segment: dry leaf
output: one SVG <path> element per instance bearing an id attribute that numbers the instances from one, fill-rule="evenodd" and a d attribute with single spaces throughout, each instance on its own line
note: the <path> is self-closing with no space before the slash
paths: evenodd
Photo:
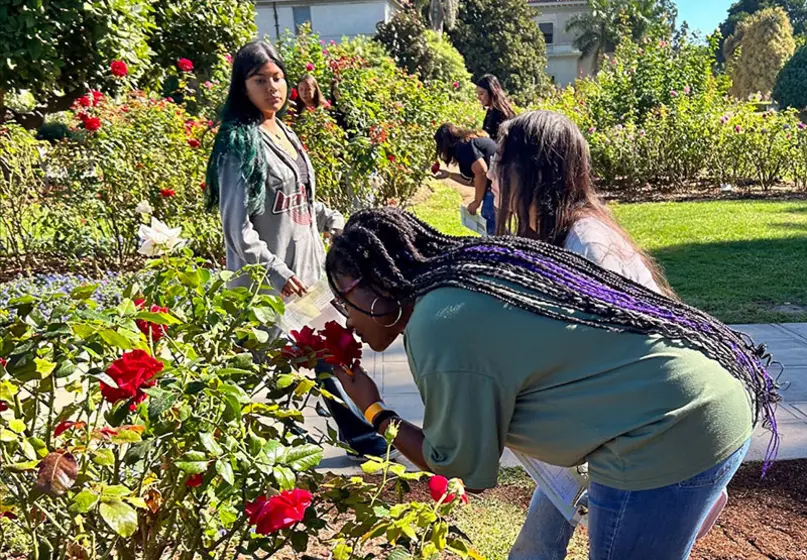
<path id="1" fill-rule="evenodd" d="M 60 496 L 65 494 L 67 490 L 71 488 L 76 480 L 78 472 L 78 466 L 75 457 L 70 453 L 62 451 L 57 451 L 49 454 L 40 462 L 37 482 L 36 487 L 41 491 L 52 496 Z"/>

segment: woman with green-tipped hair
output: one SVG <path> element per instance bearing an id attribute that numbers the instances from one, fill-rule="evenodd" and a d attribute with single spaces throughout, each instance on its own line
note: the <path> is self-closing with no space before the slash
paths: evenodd
<path id="1" fill-rule="evenodd" d="M 227 269 L 237 271 L 246 265 L 257 264 L 267 267 L 267 278 L 272 287 L 283 296 L 303 295 L 324 273 L 325 251 L 322 235 L 340 231 L 344 225 L 343 215 L 316 201 L 314 170 L 301 142 L 290 128 L 284 125 L 280 117 L 287 104 L 288 89 L 286 70 L 282 60 L 270 44 L 258 39 L 242 47 L 234 58 L 230 88 L 222 114 L 222 121 L 207 168 L 207 203 L 209 211 L 218 207 L 221 214 L 226 249 Z M 357 456 L 380 455 L 386 451 L 386 443 L 360 415 L 333 400 L 325 401 L 338 427 L 341 439 L 352 447 Z M 326 389 L 347 399 L 331 377 L 322 381 Z M 242 285 L 249 284 L 249 278 L 245 275 L 234 280 Z"/>

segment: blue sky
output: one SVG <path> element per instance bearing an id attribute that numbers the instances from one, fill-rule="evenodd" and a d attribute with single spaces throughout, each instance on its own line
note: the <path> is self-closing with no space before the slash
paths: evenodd
<path id="1" fill-rule="evenodd" d="M 676 2 L 678 9 L 678 24 L 686 20 L 689 24 L 691 30 L 700 30 L 703 35 L 711 33 L 725 19 L 728 8 L 732 4 L 734 0 L 677 0 Z"/>

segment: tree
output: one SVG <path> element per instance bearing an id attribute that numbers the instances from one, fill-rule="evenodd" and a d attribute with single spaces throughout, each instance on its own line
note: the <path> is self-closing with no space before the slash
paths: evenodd
<path id="1" fill-rule="evenodd" d="M 672 0 L 589 0 L 590 12 L 573 17 L 567 25 L 567 31 L 574 32 L 577 36 L 573 45 L 586 56 L 593 56 L 595 74 L 599 69 L 602 54 L 613 53 L 622 36 L 628 36 L 636 42 L 648 35 L 669 37 L 675 28 L 675 20 L 677 16 L 677 10 Z"/>
<path id="2" fill-rule="evenodd" d="M 111 88 L 114 84 L 110 71 L 110 62 L 117 59 L 127 62 L 134 76 L 149 62 L 149 50 L 146 40 L 152 26 L 150 0 L 120 0 L 113 2 L 102 0 L 20 0 L 0 4 L 0 85 L 0 121 L 7 111 L 3 102 L 6 92 L 24 89 L 32 93 L 37 101 L 36 114 L 16 117 L 27 126 L 39 126 L 44 114 L 67 109 L 75 99 L 91 88 Z"/>
<path id="3" fill-rule="evenodd" d="M 451 30 L 455 27 L 459 4 L 458 0 L 430 0 L 429 5 L 429 20 L 432 30 L 441 33 L 444 29 Z"/>
<path id="4" fill-rule="evenodd" d="M 745 19 L 739 23 L 734 34 L 727 39 L 724 46 L 724 53 L 727 63 L 727 68 L 733 82 L 731 94 L 741 99 L 755 93 L 760 93 L 764 96 L 769 95 L 775 84 L 776 78 L 786 61 L 793 55 L 795 48 L 792 26 L 784 9 L 778 7 L 765 9 Z"/>
<path id="5" fill-rule="evenodd" d="M 777 103 L 783 108 L 791 107 L 801 110 L 807 108 L 807 89 L 804 84 L 807 84 L 807 45 L 802 45 L 790 59 L 778 74 L 772 96 Z"/>
<path id="6" fill-rule="evenodd" d="M 719 62 L 726 62 L 723 53 L 725 40 L 734 34 L 739 23 L 748 17 L 765 9 L 775 7 L 781 7 L 787 12 L 795 35 L 803 35 L 807 30 L 807 0 L 738 0 L 728 10 L 727 18 L 720 26 L 720 31 L 724 39 L 719 52 Z"/>
<path id="7" fill-rule="evenodd" d="M 531 100 L 549 83 L 545 72 L 546 62 L 546 47 L 544 39 L 535 19 L 537 12 L 523 0 L 465 0 L 460 7 L 456 28 L 450 32 L 451 41 L 465 59 L 468 69 L 476 79 L 487 73 L 495 74 L 510 93 L 523 100 Z"/>

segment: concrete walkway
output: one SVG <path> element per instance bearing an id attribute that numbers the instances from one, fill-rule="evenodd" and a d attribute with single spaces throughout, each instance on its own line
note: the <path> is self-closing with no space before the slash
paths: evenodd
<path id="1" fill-rule="evenodd" d="M 779 459 L 807 458 L 807 323 L 801 324 L 773 324 L 737 325 L 732 327 L 751 336 L 756 343 L 765 343 L 775 359 L 784 365 L 784 371 L 779 379 L 783 401 L 779 407 L 777 415 L 781 437 Z M 366 349 L 363 364 L 376 382 L 386 403 L 408 421 L 421 425 L 423 418 L 423 405 L 410 373 L 402 342 L 398 341 L 382 355 Z M 346 473 L 358 470 L 356 463 L 348 460 L 339 449 L 328 449 L 320 468 L 324 470 Z M 764 456 L 769 433 L 760 427 L 756 432 L 747 460 L 761 460 Z M 306 419 L 306 424 L 324 429 L 324 420 L 311 413 Z M 507 449 L 502 459 L 503 466 L 518 465 L 517 461 Z"/>

